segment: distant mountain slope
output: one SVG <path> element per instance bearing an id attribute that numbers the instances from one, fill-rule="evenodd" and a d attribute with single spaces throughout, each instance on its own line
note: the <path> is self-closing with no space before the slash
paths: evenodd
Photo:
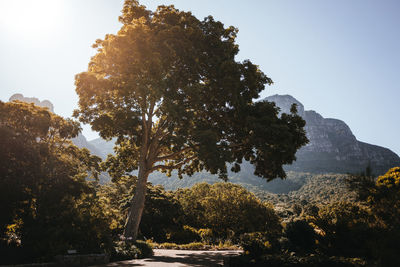
<path id="1" fill-rule="evenodd" d="M 97 155 L 105 159 L 106 159 L 108 154 L 112 154 L 114 153 L 113 149 L 116 138 L 114 138 L 110 141 L 107 141 L 101 138 L 96 138 L 96 139 L 89 141 L 89 143 L 90 145 L 95 147 L 97 150 L 99 154 Z"/>
<path id="2" fill-rule="evenodd" d="M 369 163 L 376 174 L 380 174 L 384 173 L 391 167 L 400 165 L 400 159 L 398 155 L 386 148 L 358 141 L 346 123 L 338 119 L 324 118 L 318 113 L 314 111 L 307 111 L 301 103 L 290 95 L 274 95 L 263 99 L 267 101 L 275 102 L 282 112 L 288 113 L 293 102 L 297 104 L 299 114 L 305 119 L 306 123 L 305 129 L 310 143 L 300 149 L 296 154 L 297 160 L 291 165 L 287 165 L 285 169 L 294 171 L 318 173 L 325 173 L 329 172 L 338 173 L 351 173 L 363 171 Z"/>
<path id="3" fill-rule="evenodd" d="M 388 169 L 394 166 L 400 166 L 400 158 L 390 150 L 382 147 L 361 142 L 357 140 L 346 123 L 337 119 L 323 118 L 318 112 L 305 110 L 301 102 L 289 95 L 274 95 L 263 99 L 271 102 L 275 102 L 277 106 L 281 108 L 281 112 L 288 113 L 292 104 L 296 103 L 298 108 L 298 112 L 306 121 L 306 130 L 310 143 L 300 149 L 296 155 L 298 159 L 291 165 L 286 165 L 285 170 L 306 173 L 355 173 L 364 171 L 368 164 L 371 164 L 373 171 L 377 174 L 385 173 Z M 276 193 L 285 193 L 300 188 L 301 184 L 295 182 L 291 179 L 284 180 L 278 179 L 271 182 L 267 183 L 262 179 L 253 175 L 253 166 L 246 162 L 244 162 L 240 173 L 229 173 L 230 181 L 259 187 L 261 189 Z M 155 173 L 150 176 L 149 180 L 155 184 L 161 184 L 167 189 L 175 189 L 181 187 L 188 187 L 200 181 L 214 182 L 219 181 L 217 177 L 207 173 L 202 173 L 196 174 L 192 177 L 185 178 L 181 180 L 174 176 L 168 178 L 163 174 L 159 173 Z M 113 141 L 107 141 L 100 138 L 88 142 L 97 148 L 104 159 L 108 153 L 113 153 Z"/>

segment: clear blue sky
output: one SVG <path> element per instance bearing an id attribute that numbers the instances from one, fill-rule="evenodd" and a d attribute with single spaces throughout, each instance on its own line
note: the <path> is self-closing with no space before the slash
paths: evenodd
<path id="1" fill-rule="evenodd" d="M 262 1 L 203 0 L 199 1 L 179 0 L 147 1 L 140 2 L 153 10 L 158 4 L 173 4 L 179 9 L 190 11 L 200 19 L 210 14 L 216 19 L 239 28 L 238 42 L 240 49 L 239 59 L 250 59 L 276 82 L 264 91 L 263 97 L 273 94 L 290 94 L 302 102 L 307 110 L 315 110 L 325 117 L 337 118 L 347 122 L 358 140 L 387 147 L 400 155 L 400 84 L 397 80 L 400 76 L 400 1 L 392 0 L 339 0 L 321 1 L 317 0 L 289 1 L 284 0 Z M 77 102 L 74 85 L 74 75 L 86 69 L 90 57 L 94 52 L 90 45 L 98 38 L 103 38 L 106 33 L 116 33 L 120 26 L 117 19 L 122 6 L 123 0 L 35 0 L 0 0 L 0 99 L 5 102 L 13 93 L 21 93 L 29 97 L 33 96 L 53 102 L 56 112 L 66 117 L 70 117 Z M 84 133 L 90 140 L 97 136 L 85 127 Z"/>

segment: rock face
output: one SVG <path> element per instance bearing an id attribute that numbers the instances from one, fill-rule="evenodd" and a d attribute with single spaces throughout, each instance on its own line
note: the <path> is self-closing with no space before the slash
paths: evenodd
<path id="1" fill-rule="evenodd" d="M 299 114 L 306 122 L 305 130 L 310 141 L 307 145 L 301 148 L 296 154 L 297 160 L 291 165 L 285 166 L 287 170 L 318 173 L 334 172 L 335 173 L 354 173 L 363 171 L 369 163 L 376 174 L 381 174 L 387 171 L 391 167 L 400 165 L 400 157 L 388 149 L 358 141 L 346 123 L 337 119 L 323 118 L 318 112 L 305 110 L 303 105 L 297 100 L 289 95 L 274 95 L 263 99 L 270 102 L 275 102 L 277 106 L 281 108 L 281 112 L 289 113 L 290 108 L 293 103 L 297 104 Z"/>
<path id="2" fill-rule="evenodd" d="M 23 94 L 13 94 L 9 99 L 10 102 L 16 100 L 23 102 L 29 103 L 33 103 L 34 105 L 47 108 L 53 113 L 54 113 L 54 107 L 52 103 L 48 100 L 45 100 L 41 101 L 37 98 L 33 97 L 24 97 Z"/>

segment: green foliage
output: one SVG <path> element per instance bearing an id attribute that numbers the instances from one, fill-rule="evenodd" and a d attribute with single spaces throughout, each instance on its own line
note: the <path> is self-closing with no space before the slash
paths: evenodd
<path id="1" fill-rule="evenodd" d="M 188 243 L 201 241 L 202 239 L 197 230 L 194 228 L 187 225 L 184 225 L 183 227 L 176 230 L 167 234 L 167 240 L 169 240 L 169 242 L 173 242 L 179 244 L 188 244 Z"/>
<path id="2" fill-rule="evenodd" d="M 377 178 L 375 186 L 370 189 L 370 194 L 367 199 L 367 203 L 375 216 L 377 232 L 373 252 L 376 257 L 381 261 L 382 265 L 389 266 L 400 266 L 400 260 L 398 256 L 398 249 L 400 237 L 400 231 L 399 227 L 400 223 L 400 167 L 394 167 L 387 171 L 387 173 Z"/>
<path id="3" fill-rule="evenodd" d="M 42 108 L 16 101 L 9 103 L 0 102 L 0 131 L 1 135 L 0 150 L 0 199 L 1 203 L 0 210 L 1 215 L 0 224 L 0 241 L 2 247 L 8 247 L 7 243 L 15 243 L 10 246 L 15 247 L 14 256 L 3 260 L 11 263 L 44 259 L 48 259 L 56 254 L 61 254 L 72 248 L 84 252 L 97 252 L 108 247 L 109 243 L 106 218 L 97 204 L 97 195 L 92 183 L 87 183 L 86 178 L 97 177 L 99 170 L 98 163 L 100 159 L 90 155 L 87 149 L 80 149 L 73 145 L 69 139 L 77 135 L 80 130 L 78 123 L 70 120 L 66 120 Z"/>
<path id="4" fill-rule="evenodd" d="M 280 233 L 281 229 L 280 221 L 271 206 L 260 201 L 256 196 L 245 189 L 241 186 L 229 183 L 218 183 L 211 185 L 204 183 L 200 183 L 189 189 L 181 189 L 176 192 L 176 196 L 182 206 L 185 215 L 184 220 L 185 224 L 189 225 L 198 229 L 211 229 L 213 234 L 214 241 L 219 238 L 226 239 L 237 238 L 242 234 L 248 232 L 263 231 L 267 231 L 275 234 Z M 205 238 L 209 233 L 203 233 Z"/>
<path id="5" fill-rule="evenodd" d="M 326 253 L 333 255 L 344 256 L 360 256 L 364 257 L 369 255 L 371 246 L 374 239 L 372 224 L 374 222 L 374 218 L 367 207 L 354 203 L 338 202 L 340 203 L 334 203 L 321 208 L 318 213 L 318 216 L 309 218 L 311 223 L 315 226 L 320 235 L 319 240 L 321 249 Z"/>
<path id="6" fill-rule="evenodd" d="M 201 238 L 202 242 L 206 243 L 207 244 L 211 243 L 213 239 L 214 234 L 213 233 L 212 229 L 206 228 L 207 229 L 201 228 L 203 229 L 199 229 L 197 232 Z"/>
<path id="7" fill-rule="evenodd" d="M 371 190 L 372 192 L 368 198 L 368 203 L 373 211 L 378 217 L 381 221 L 384 227 L 389 230 L 393 230 L 398 229 L 398 225 L 400 225 L 400 167 L 395 167 L 387 171 L 385 175 L 380 176 L 377 178 L 375 187 Z"/>
<path id="8" fill-rule="evenodd" d="M 104 40 L 97 40 L 94 46 L 98 52 L 91 60 L 88 71 L 76 75 L 76 90 L 80 98 L 79 108 L 74 114 L 82 121 L 88 123 L 105 138 L 118 137 L 116 153 L 117 161 L 111 159 L 110 167 L 113 171 L 139 168 L 139 157 L 145 155 L 139 150 L 144 147 L 149 153 L 150 169 L 155 162 L 168 160 L 175 163 L 153 168 L 167 172 L 177 168 L 179 175 L 185 173 L 190 175 L 204 168 L 212 173 L 219 173 L 222 178 L 226 177 L 226 162 L 241 162 L 244 157 L 256 166 L 256 174 L 270 179 L 280 176 L 285 176 L 282 165 L 293 161 L 296 150 L 307 142 L 303 128 L 305 123 L 296 113 L 285 114 L 278 118 L 278 109 L 270 102 L 253 102 L 264 88 L 265 84 L 272 84 L 271 80 L 248 60 L 239 62 L 234 59 L 239 50 L 235 41 L 238 30 L 232 26 L 225 28 L 221 22 L 216 21 L 210 16 L 201 21 L 188 12 L 179 11 L 172 6 L 161 6 L 154 12 L 146 9 L 134 1 L 126 1 L 121 19 L 125 23 L 117 34 L 107 34 Z M 163 146 L 156 150 L 152 144 Z M 232 169 L 239 170 L 237 164 Z M 127 155 L 133 156 L 128 160 Z"/>
<path id="9" fill-rule="evenodd" d="M 266 85 L 273 82 L 259 68 L 248 60 L 239 63 L 235 58 L 240 50 L 235 42 L 238 30 L 232 26 L 225 28 L 223 24 L 209 16 L 200 21 L 189 12 L 180 11 L 173 6 L 160 6 L 154 11 L 148 10 L 136 1 L 126 0 L 120 20 L 123 24 L 117 34 L 107 34 L 103 40 L 97 40 L 93 46 L 98 51 L 91 59 L 88 70 L 76 75 L 75 83 L 80 107 L 73 114 L 83 122 L 88 123 L 106 139 L 117 138 L 114 156 L 110 156 L 105 165 L 112 177 L 119 177 L 139 168 L 137 188 L 126 226 L 125 235 L 136 238 L 144 203 L 148 175 L 154 171 L 160 171 L 170 176 L 173 170 L 177 170 L 179 178 L 184 174 L 190 175 L 205 170 L 226 180 L 229 162 L 233 172 L 239 172 L 243 158 L 255 166 L 254 174 L 269 180 L 286 175 L 281 165 L 294 162 L 296 150 L 308 142 L 304 131 L 305 121 L 295 113 L 278 115 L 280 110 L 271 102 L 254 102 Z"/>
<path id="10" fill-rule="evenodd" d="M 170 242 L 182 244 L 200 241 L 207 243 L 213 243 L 228 239 L 238 239 L 241 234 L 247 231 L 268 231 L 272 233 L 280 233 L 281 229 L 280 221 L 270 205 L 263 203 L 252 194 L 240 186 L 228 183 L 220 183 L 212 185 L 204 184 L 199 184 L 190 189 L 182 189 L 175 192 L 167 192 L 160 186 L 153 186 L 149 183 L 147 187 L 148 193 L 146 197 L 147 208 L 144 212 L 140 228 L 141 235 L 156 242 Z M 100 200 L 109 217 L 115 238 L 122 234 L 124 218 L 135 186 L 130 177 L 123 177 L 114 183 L 99 187 Z"/>
<path id="11" fill-rule="evenodd" d="M 147 243 L 143 241 L 138 240 L 134 242 L 128 241 L 119 241 L 114 243 L 114 245 L 113 250 L 111 254 L 110 261 L 118 261 L 136 259 L 141 258 L 145 258 L 149 257 L 153 255 L 153 251 L 150 245 Z"/>
<path id="12" fill-rule="evenodd" d="M 242 235 L 240 239 L 240 243 L 246 256 L 247 254 L 250 258 L 255 259 L 259 258 L 263 255 L 268 254 L 275 252 L 279 249 L 275 237 L 268 237 L 267 233 L 259 232 L 255 232 L 251 233 L 247 233 Z"/>
<path id="13" fill-rule="evenodd" d="M 153 252 L 152 248 L 150 244 L 144 241 L 138 240 L 137 239 L 134 243 L 136 247 L 140 250 L 140 255 L 139 253 L 138 258 L 147 258 L 153 256 L 154 253 Z"/>
<path id="14" fill-rule="evenodd" d="M 140 231 L 142 235 L 148 238 L 152 238 L 158 242 L 162 242 L 171 241 L 179 243 L 185 243 L 194 241 L 199 239 L 197 234 L 189 229 L 185 228 L 181 222 L 181 216 L 183 216 L 183 211 L 179 202 L 174 197 L 173 193 L 167 192 L 160 186 L 153 186 L 149 183 L 146 198 L 146 209 L 144 210 L 142 220 L 140 224 Z M 174 233 L 171 237 L 170 233 Z"/>
<path id="15" fill-rule="evenodd" d="M 346 178 L 347 185 L 350 191 L 352 191 L 356 192 L 358 200 L 363 201 L 367 201 L 368 197 L 373 193 L 375 186 L 376 177 L 373 176 L 370 168 L 368 167 L 367 166 L 366 172 L 359 174 L 351 174 Z"/>
<path id="16" fill-rule="evenodd" d="M 192 243 L 185 244 L 181 246 L 182 249 L 191 250 L 200 250 L 204 249 L 205 246 L 204 243 L 198 242 L 190 242 Z"/>
<path id="17" fill-rule="evenodd" d="M 166 192 L 162 186 L 154 186 L 148 182 L 147 187 L 146 203 L 147 207 L 143 214 L 142 220 L 140 226 L 140 233 L 143 238 L 152 239 L 157 242 L 162 242 L 171 241 L 180 243 L 182 242 L 186 243 L 194 240 L 198 240 L 199 236 L 195 233 L 195 238 L 191 239 L 193 233 L 189 231 L 185 231 L 181 222 L 181 216 L 183 216 L 183 212 L 179 203 L 171 192 Z M 114 239 L 118 239 L 122 233 L 128 210 L 130 206 L 130 201 L 134 195 L 136 184 L 136 177 L 132 176 L 123 176 L 116 180 L 112 183 L 101 186 L 98 189 L 103 208 L 108 213 L 110 222 L 110 226 L 113 232 Z M 186 241 L 179 241 L 183 239 Z"/>
<path id="18" fill-rule="evenodd" d="M 313 227 L 307 222 L 303 220 L 299 220 L 288 223 L 285 228 L 285 235 L 289 242 L 289 246 L 292 251 L 303 252 L 312 252 L 315 248 L 317 236 L 315 232 Z"/>

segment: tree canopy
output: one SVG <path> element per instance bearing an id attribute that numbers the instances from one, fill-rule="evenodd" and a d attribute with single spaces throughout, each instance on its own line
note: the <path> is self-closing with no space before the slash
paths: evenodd
<path id="1" fill-rule="evenodd" d="M 175 194 L 181 205 L 185 214 L 185 224 L 198 228 L 211 229 L 216 236 L 227 238 L 234 238 L 238 239 L 240 235 L 249 232 L 267 232 L 270 234 L 276 234 L 281 232 L 280 220 L 270 204 L 261 202 L 255 195 L 239 185 L 228 183 L 216 183 L 212 185 L 205 183 L 199 183 L 191 188 L 179 189 Z"/>
<path id="2" fill-rule="evenodd" d="M 107 34 L 103 40 L 97 40 L 93 47 L 97 48 L 97 53 L 90 61 L 88 70 L 76 75 L 76 91 L 79 96 L 79 109 L 74 113 L 83 123 L 88 123 L 106 139 L 117 137 L 114 157 L 109 157 L 107 166 L 112 176 L 117 177 L 139 168 L 138 183 L 130 217 L 136 218 L 128 221 L 126 235 L 136 238 L 137 230 L 144 204 L 147 176 L 155 170 L 169 174 L 176 169 L 180 177 L 184 174 L 189 175 L 204 170 L 227 180 L 227 163 L 231 164 L 231 171 L 238 172 L 243 159 L 255 165 L 255 174 L 268 179 L 286 176 L 281 165 L 291 163 L 295 158 L 296 150 L 307 142 L 304 130 L 305 121 L 295 113 L 278 115 L 280 110 L 271 102 L 254 102 L 266 85 L 273 82 L 260 69 L 249 60 L 239 62 L 234 59 L 240 50 L 235 42 L 238 30 L 232 26 L 226 27 L 209 16 L 200 21 L 189 12 L 180 11 L 173 6 L 159 6 L 156 11 L 150 11 L 134 0 L 126 0 L 119 20 L 123 25 L 117 34 Z"/>
<path id="3" fill-rule="evenodd" d="M 100 250 L 101 244 L 105 243 L 107 225 L 101 216 L 101 211 L 95 204 L 94 189 L 85 180 L 89 177 L 96 177 L 99 171 L 99 158 L 91 155 L 87 149 L 79 149 L 69 140 L 80 132 L 79 123 L 57 116 L 46 109 L 18 101 L 6 103 L 0 102 L 0 215 L 0 250 L 6 254 L 2 256 L 3 261 L 20 262 L 26 260 L 38 259 L 47 260 L 56 254 L 63 253 L 72 247 L 83 252 L 87 251 L 94 252 Z M 6 252 L 12 245 L 17 246 L 18 255 Z"/>

